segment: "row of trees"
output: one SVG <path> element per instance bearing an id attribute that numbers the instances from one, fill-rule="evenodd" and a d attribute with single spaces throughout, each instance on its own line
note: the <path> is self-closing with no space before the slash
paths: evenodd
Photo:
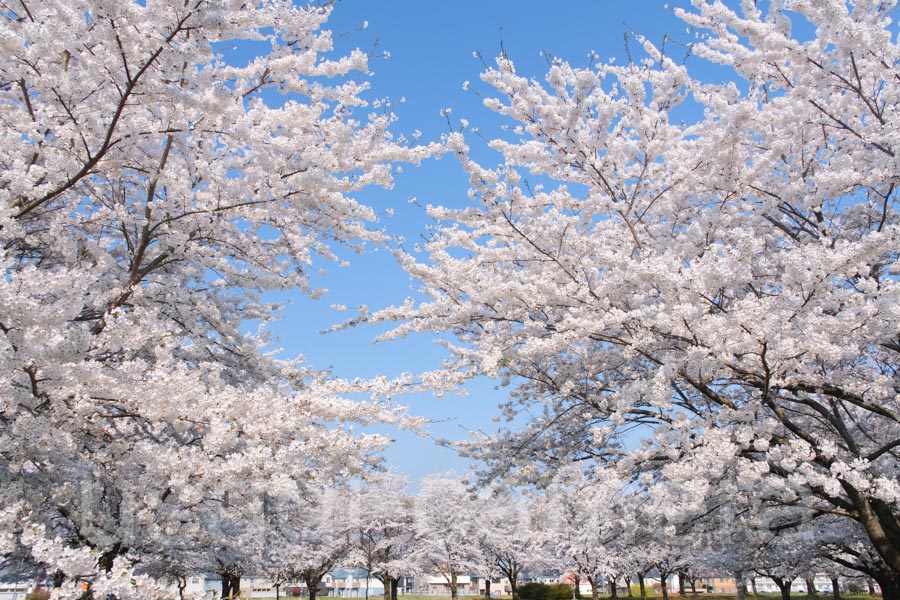
<path id="1" fill-rule="evenodd" d="M 302 581 L 313 600 L 326 575 L 338 568 L 360 568 L 383 584 L 385 600 L 397 600 L 398 581 L 405 576 L 441 576 L 454 599 L 457 595 L 460 575 L 475 574 L 485 579 L 485 596 L 491 595 L 491 579 L 506 578 L 516 599 L 522 578 L 547 573 L 590 582 L 593 600 L 606 593 L 616 596 L 617 587 L 636 585 L 645 598 L 647 576 L 663 582 L 662 597 L 669 596 L 665 582 L 677 573 L 683 595 L 685 582 L 705 577 L 733 576 L 740 584 L 750 576 L 768 576 L 781 588 L 783 600 L 789 600 L 792 580 L 823 572 L 838 576 L 862 577 L 866 575 L 840 564 L 848 545 L 865 548 L 865 537 L 837 523 L 817 522 L 783 532 L 767 531 L 740 515 L 698 528 L 669 517 L 672 501 L 639 491 L 611 473 L 591 478 L 573 470 L 543 490 L 525 496 L 487 488 L 476 494 L 463 480 L 451 474 L 427 477 L 418 493 L 408 495 L 406 477 L 389 472 L 375 476 L 359 490 L 344 486 L 307 489 L 314 495 L 299 503 L 261 491 L 250 511 L 244 506 L 219 523 L 204 522 L 206 538 L 180 548 L 178 553 L 147 555 L 140 549 L 122 549 L 116 564 L 102 565 L 110 557 L 48 545 L 33 529 L 22 534 L 33 555 L 25 571 L 63 598 L 87 586 L 95 594 L 114 593 L 123 597 L 167 597 L 175 585 L 183 596 L 188 578 L 208 571 L 220 576 L 222 598 L 239 595 L 242 576 L 268 577 L 277 588 Z"/>
<path id="2" fill-rule="evenodd" d="M 616 596 L 618 587 L 635 585 L 646 598 L 648 576 L 662 582 L 662 597 L 668 597 L 667 580 L 677 574 L 682 595 L 688 583 L 704 577 L 734 577 L 740 586 L 757 575 L 770 578 L 781 588 L 783 600 L 789 600 L 792 581 L 826 572 L 833 578 L 866 576 L 833 560 L 841 555 L 839 544 L 865 546 L 861 535 L 833 523 L 826 527 L 819 523 L 792 529 L 789 534 L 766 532 L 740 516 L 699 530 L 665 517 L 670 501 L 638 492 L 613 475 L 589 478 L 573 471 L 544 490 L 523 496 L 495 490 L 475 492 L 453 473 L 426 477 L 418 494 L 406 494 L 406 478 L 389 472 L 378 476 L 360 490 L 323 491 L 317 499 L 316 510 L 305 514 L 268 512 L 263 516 L 248 515 L 244 524 L 259 538 L 265 536 L 265 545 L 244 544 L 223 573 L 223 596 L 238 592 L 241 574 L 270 577 L 278 587 L 290 582 L 304 582 L 312 600 L 325 575 L 339 567 L 361 569 L 383 584 L 385 600 L 397 600 L 397 582 L 404 576 L 439 576 L 455 599 L 460 588 L 459 576 L 473 574 L 484 579 L 486 598 L 491 594 L 491 579 L 505 578 L 511 584 L 513 599 L 518 599 L 522 579 L 548 573 L 576 584 L 585 579 L 591 586 L 593 600 L 604 594 Z M 186 574 L 182 564 L 177 569 L 156 571 L 156 578 L 183 580 Z M 739 586 L 741 598 L 747 590 Z"/>
<path id="3" fill-rule="evenodd" d="M 720 514 L 714 527 L 708 519 L 702 528 L 679 519 L 672 498 L 641 491 L 609 471 L 589 476 L 569 470 L 545 489 L 522 496 L 487 490 L 474 494 L 458 479 L 446 476 L 427 477 L 415 499 L 413 551 L 406 550 L 406 555 L 418 557 L 414 573 L 425 571 L 442 575 L 455 597 L 457 573 L 475 573 L 487 580 L 502 577 L 509 581 L 515 598 L 523 576 L 547 572 L 559 575 L 569 573 L 573 583 L 582 578 L 590 584 L 594 600 L 601 594 L 616 596 L 618 587 L 636 585 L 642 598 L 646 595 L 646 577 L 662 581 L 662 595 L 667 598 L 666 580 L 678 574 L 680 592 L 684 594 L 687 583 L 706 577 L 734 577 L 741 599 L 746 592 L 744 582 L 757 576 L 769 577 L 780 587 L 784 600 L 789 598 L 792 581 L 802 577 L 808 580 L 816 573 L 829 573 L 834 583 L 839 576 L 867 578 L 866 574 L 842 564 L 848 545 L 862 551 L 867 545 L 863 534 L 836 521 L 813 523 L 783 531 L 773 531 L 750 521 L 749 515 L 735 512 L 732 519 L 722 519 L 717 500 L 709 500 L 707 508 Z"/>
<path id="4" fill-rule="evenodd" d="M 357 319 L 397 323 L 390 336 L 436 332 L 452 357 L 421 379 L 421 387 L 442 391 L 487 374 L 509 388 L 509 428 L 459 445 L 462 452 L 483 462 L 483 478 L 551 490 L 545 501 L 561 503 L 571 489 L 603 503 L 552 510 L 541 524 L 587 520 L 570 562 L 592 579 L 641 572 L 616 545 L 638 539 L 651 557 L 661 532 L 679 544 L 662 545 L 654 569 L 683 569 L 667 548 L 719 549 L 703 563 L 742 573 L 752 569 L 788 580 L 818 557 L 873 577 L 890 600 L 900 599 L 900 316 L 897 130 L 900 54 L 891 0 L 784 0 L 734 9 L 716 0 L 677 13 L 699 35 L 687 64 L 642 39 L 644 61 L 577 68 L 554 59 L 543 82 L 520 75 L 505 55 L 483 74 L 485 104 L 511 125 L 508 136 L 490 143 L 504 163 L 492 169 L 473 160 L 462 132 L 426 148 L 391 137 L 391 111 L 365 100 L 366 55 L 333 56 L 331 33 L 322 29 L 331 7 L 237 0 L 21 0 L 0 14 L 0 307 L 0 551 L 7 557 L 32 556 L 71 594 L 87 581 L 95 593 L 137 598 L 156 592 L 135 574 L 215 570 L 232 593 L 245 569 L 317 547 L 305 537 L 316 519 L 336 519 L 325 490 L 370 471 L 387 438 L 355 433 L 352 423 L 399 422 L 405 415 L 381 399 L 411 382 L 354 384 L 268 353 L 265 328 L 278 312 L 272 292 L 311 290 L 309 272 L 342 253 L 388 242 L 373 210 L 352 198 L 368 185 L 390 186 L 396 163 L 452 151 L 470 178 L 472 203 L 462 209 L 431 208 L 436 223 L 421 255 L 395 249 L 405 269 L 422 284 L 420 298 Z M 453 578 L 468 548 L 446 542 L 428 560 Z M 695 59 L 729 70 L 730 83 L 718 85 L 691 76 Z M 464 524 L 431 505 L 434 543 Z"/>

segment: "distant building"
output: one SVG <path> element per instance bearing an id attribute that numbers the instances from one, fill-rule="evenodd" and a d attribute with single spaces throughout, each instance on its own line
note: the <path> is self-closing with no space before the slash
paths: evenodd
<path id="1" fill-rule="evenodd" d="M 579 594 L 584 597 L 590 597 L 592 593 L 590 581 L 587 577 L 579 577 L 578 582 Z M 571 586 L 575 584 L 576 574 L 572 571 L 570 571 L 553 582 Z M 608 588 L 608 583 L 604 582 L 600 582 L 601 596 Z"/>
<path id="2" fill-rule="evenodd" d="M 365 570 L 352 570 L 338 569 L 325 576 L 323 583 L 329 595 L 340 597 L 349 597 L 354 598 L 379 596 L 384 594 L 384 585 L 375 578 L 367 577 Z"/>
<path id="3" fill-rule="evenodd" d="M 754 582 L 756 587 L 757 592 L 764 593 L 779 593 L 780 589 L 769 577 L 755 577 L 753 582 L 748 581 L 747 585 L 750 590 Z M 832 582 L 830 577 L 824 574 L 816 574 L 813 581 L 817 592 L 830 594 L 832 591 Z M 805 578 L 799 577 L 792 581 L 791 588 L 792 593 L 806 594 L 808 592 Z"/>
<path id="4" fill-rule="evenodd" d="M 425 586 L 425 591 L 430 594 L 450 595 L 450 586 L 446 578 L 440 575 L 431 574 L 424 577 L 423 582 Z M 478 593 L 478 585 L 477 578 L 470 575 L 465 575 L 459 574 L 456 579 L 457 585 L 457 590 L 460 595 L 470 595 Z"/>
<path id="5" fill-rule="evenodd" d="M 4 580 L 0 582 L 0 600 L 24 600 L 27 595 L 31 592 L 35 583 L 31 580 L 26 581 L 22 580 Z"/>
<path id="6" fill-rule="evenodd" d="M 702 580 L 711 593 L 719 595 L 736 595 L 738 591 L 737 581 L 733 578 L 727 578 L 713 577 Z"/>

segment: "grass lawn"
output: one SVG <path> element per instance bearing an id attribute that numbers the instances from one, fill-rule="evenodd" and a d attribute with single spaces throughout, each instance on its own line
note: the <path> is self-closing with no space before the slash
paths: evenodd
<path id="1" fill-rule="evenodd" d="M 450 600 L 450 595 L 408 594 L 401 594 L 396 598 L 404 600 Z M 734 600 L 738 594 L 727 595 L 715 594 L 699 594 L 695 596 L 690 593 L 683 597 L 687 600 L 694 598 L 698 600 Z M 791 594 L 791 600 L 832 600 L 831 594 L 821 593 L 815 596 L 810 596 L 806 594 Z M 867 594 L 841 594 L 841 600 L 871 600 L 882 597 L 878 595 L 872 596 Z M 780 600 L 781 594 L 754 594 L 748 593 L 746 598 L 757 598 L 761 600 Z M 459 594 L 459 600 L 480 600 L 482 596 Z M 669 600 L 680 600 L 683 596 L 669 592 Z M 512 600 L 511 596 L 494 596 L 495 600 Z M 647 598 L 653 598 L 657 600 L 661 600 L 663 596 L 655 596 L 651 593 L 647 593 Z M 629 600 L 629 596 L 619 594 L 619 600 Z M 591 600 L 590 595 L 581 594 L 582 600 Z M 382 596 L 369 596 L 369 600 L 380 600 Z M 609 595 L 603 594 L 599 596 L 605 600 L 609 600 Z M 636 593 L 630 600 L 641 600 Z"/>

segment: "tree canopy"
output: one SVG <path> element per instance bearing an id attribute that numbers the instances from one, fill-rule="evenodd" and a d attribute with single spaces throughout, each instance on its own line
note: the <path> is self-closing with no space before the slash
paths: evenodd
<path id="1" fill-rule="evenodd" d="M 480 461 L 482 479 L 558 492 L 544 509 L 584 527 L 540 542 L 596 578 L 684 569 L 689 552 L 658 534 L 744 540 L 768 551 L 788 579 L 824 559 L 876 578 L 886 597 L 900 598 L 900 317 L 897 123 L 900 57 L 893 0 L 785 0 L 731 4 L 699 0 L 675 13 L 698 35 L 685 62 L 639 36 L 641 54 L 625 64 L 598 61 L 582 67 L 552 57 L 543 80 L 521 74 L 504 52 L 482 74 L 485 106 L 509 125 L 508 134 L 488 143 L 501 164 L 488 165 L 463 131 L 421 147 L 393 134 L 390 108 L 367 98 L 368 56 L 359 50 L 337 56 L 326 23 L 332 4 L 191 0 L 48 0 L 5 6 L 0 21 L 0 307 L 0 552 L 30 555 L 66 576 L 69 593 L 88 582 L 96 593 L 137 594 L 131 571 L 180 577 L 203 569 L 221 574 L 224 595 L 236 593 L 246 570 L 291 572 L 291 564 L 261 563 L 267 549 L 294 546 L 310 590 L 341 555 L 364 561 L 389 586 L 410 565 L 395 554 L 398 547 L 444 574 L 455 595 L 459 572 L 526 560 L 489 535 L 471 545 L 469 516 L 491 512 L 456 480 L 428 478 L 414 504 L 399 495 L 381 523 L 335 525 L 334 506 L 349 484 L 377 467 L 388 436 L 354 432 L 352 424 L 396 422 L 405 415 L 386 399 L 358 400 L 359 386 L 268 351 L 268 328 L 280 309 L 273 293 L 289 290 L 315 296 L 309 273 L 319 261 L 336 260 L 340 249 L 389 245 L 420 290 L 409 302 L 362 315 L 356 322 L 392 323 L 387 339 L 419 332 L 436 336 L 451 356 L 429 373 L 379 388 L 387 396 L 405 387 L 447 392 L 476 377 L 497 378 L 507 392 L 508 427 L 457 444 L 462 453 Z M 418 253 L 392 243 L 356 194 L 368 186 L 390 187 L 399 165 L 444 152 L 456 155 L 472 189 L 463 208 L 428 207 L 435 223 Z M 769 567 L 738 552 L 716 558 L 736 572 Z M 720 85 L 693 74 L 698 60 L 725 69 L 730 79 Z M 592 491 L 594 504 L 563 493 L 571 480 Z M 632 551 L 637 539 L 651 547 L 640 564 Z M 640 529 L 635 515 L 651 515 L 657 528 Z M 228 55 L 236 47 L 253 48 L 245 62 Z M 494 522 L 520 514 L 510 505 Z M 354 535 L 369 542 L 351 551 Z"/>

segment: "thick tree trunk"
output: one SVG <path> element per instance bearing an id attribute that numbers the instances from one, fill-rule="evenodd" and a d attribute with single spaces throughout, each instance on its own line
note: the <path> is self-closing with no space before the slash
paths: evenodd
<path id="1" fill-rule="evenodd" d="M 308 588 L 309 600 L 316 600 L 318 586 L 324 574 L 322 573 L 307 571 L 302 579 Z M 368 578 L 367 581 L 367 589 L 366 593 L 368 593 Z"/>
<path id="2" fill-rule="evenodd" d="M 839 577 L 831 577 L 832 589 L 832 596 L 834 600 L 839 600 L 841 596 L 840 589 L 840 585 Z"/>
<path id="3" fill-rule="evenodd" d="M 880 587 L 883 600 L 900 600 L 900 577 L 889 573 L 883 575 L 873 576 Z"/>
<path id="4" fill-rule="evenodd" d="M 781 593 L 781 600 L 790 600 L 791 592 L 791 588 L 792 580 L 779 577 L 770 577 L 777 586 L 778 586 Z"/>
<path id="5" fill-rule="evenodd" d="M 450 586 L 451 596 L 452 600 L 457 600 L 458 596 L 458 591 L 457 576 L 455 572 L 452 572 L 450 576 Z"/>
<path id="6" fill-rule="evenodd" d="M 638 576 L 639 590 L 641 600 L 646 600 L 647 597 L 646 592 L 644 573 L 640 572 L 637 576 Z"/>
<path id="7" fill-rule="evenodd" d="M 223 600 L 226 599 L 239 597 L 240 593 L 240 582 L 241 576 L 232 574 L 221 574 L 221 587 Z"/>
<path id="8" fill-rule="evenodd" d="M 684 572 L 678 572 L 678 578 L 679 596 L 684 597 L 686 594 L 686 576 Z"/>
<path id="9" fill-rule="evenodd" d="M 390 600 L 397 600 L 398 594 L 399 578 L 395 577 L 390 577 L 390 591 L 391 595 Z"/>
<path id="10" fill-rule="evenodd" d="M 512 600 L 519 600 L 519 596 L 517 580 L 515 577 L 511 578 L 508 577 L 510 584 Z"/>
<path id="11" fill-rule="evenodd" d="M 815 585 L 814 577 L 812 575 L 808 575 L 805 577 L 805 581 L 807 589 L 807 594 L 810 596 L 818 596 L 817 591 Z"/>
<path id="12" fill-rule="evenodd" d="M 736 585 L 737 593 L 737 600 L 746 600 L 746 584 L 744 578 L 743 571 L 738 570 L 734 572 L 734 576 Z"/>
<path id="13" fill-rule="evenodd" d="M 669 596 L 668 597 L 668 592 L 667 581 L 669 574 L 667 571 L 660 571 L 661 589 L 662 596 L 663 600 L 668 600 Z"/>
<path id="14" fill-rule="evenodd" d="M 490 577 L 486 577 L 485 580 L 485 584 L 484 597 L 488 599 L 491 598 L 491 581 Z"/>
<path id="15" fill-rule="evenodd" d="M 625 575 L 624 578 L 626 584 L 627 590 L 627 597 L 629 598 L 633 598 L 633 592 L 631 586 L 632 580 L 630 575 Z"/>
<path id="16" fill-rule="evenodd" d="M 616 579 L 615 577 L 611 577 L 608 579 L 608 583 L 610 591 L 610 598 L 618 598 L 617 592 Z"/>
<path id="17" fill-rule="evenodd" d="M 892 508 L 882 501 L 869 498 L 846 481 L 841 479 L 842 486 L 857 509 L 859 520 L 866 532 L 873 546 L 889 568 L 894 574 L 894 579 L 900 578 L 900 526 L 898 526 L 897 518 Z"/>

